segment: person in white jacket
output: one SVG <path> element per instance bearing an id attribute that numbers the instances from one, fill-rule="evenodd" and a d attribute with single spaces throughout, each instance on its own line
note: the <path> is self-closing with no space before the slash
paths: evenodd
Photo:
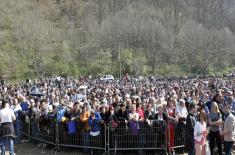
<path id="1" fill-rule="evenodd" d="M 224 137 L 224 149 L 225 155 L 232 155 L 234 140 L 235 142 L 235 117 L 231 112 L 231 107 L 228 105 L 224 105 L 224 112 L 226 116 L 226 119 L 225 120 L 223 129 L 221 133 Z"/>
<path id="2" fill-rule="evenodd" d="M 199 114 L 199 121 L 196 122 L 194 131 L 194 135 L 195 145 L 196 155 L 205 155 L 205 150 L 206 138 L 207 132 L 206 128 L 207 118 L 206 112 L 203 110 L 201 110 Z"/>
<path id="3" fill-rule="evenodd" d="M 10 155 L 14 155 L 14 143 L 15 133 L 13 123 L 16 119 L 15 115 L 13 110 L 9 108 L 9 104 L 7 100 L 2 100 L 2 104 L 3 108 L 0 111 L 0 122 L 1 126 L 0 128 L 1 146 L 1 155 L 5 155 L 6 147 L 7 144 L 10 148 Z"/>

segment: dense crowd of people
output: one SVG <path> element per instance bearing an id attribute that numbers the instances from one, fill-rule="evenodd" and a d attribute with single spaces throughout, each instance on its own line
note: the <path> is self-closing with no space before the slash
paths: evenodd
<path id="1" fill-rule="evenodd" d="M 89 135 L 96 136 L 101 135 L 104 129 L 101 124 L 111 124 L 111 127 L 115 129 L 122 124 L 129 124 L 133 128 L 133 132 L 139 131 L 139 125 L 134 122 L 143 122 L 149 126 L 153 120 L 164 120 L 167 124 L 167 129 L 169 133 L 169 153 L 174 152 L 174 137 L 176 124 L 184 129 L 184 134 L 187 141 L 186 146 L 189 155 L 205 155 L 207 150 L 206 145 L 209 140 L 209 151 L 214 155 L 216 143 L 216 154 L 222 155 L 223 151 L 227 155 L 231 155 L 233 144 L 235 140 L 235 81 L 233 76 L 219 77 L 199 77 L 195 78 L 191 77 L 164 78 L 154 79 L 154 77 L 138 79 L 133 77 L 125 76 L 120 80 L 108 81 L 95 80 L 90 77 L 71 78 L 54 77 L 16 84 L 3 85 L 0 87 L 1 109 L 0 113 L 1 129 L 1 139 L 2 155 L 4 155 L 6 143 L 10 142 L 10 149 L 11 155 L 14 154 L 13 142 L 20 143 L 21 139 L 20 130 L 22 127 L 22 121 L 31 120 L 31 134 L 36 133 L 38 129 L 50 132 L 50 124 L 48 120 L 55 118 L 58 122 L 66 124 L 72 121 L 84 124 L 80 128 L 85 133 L 83 137 L 84 145 L 88 145 L 87 140 Z M 85 154 L 90 149 L 84 149 Z M 39 124 L 39 129 L 37 127 L 37 121 Z"/>

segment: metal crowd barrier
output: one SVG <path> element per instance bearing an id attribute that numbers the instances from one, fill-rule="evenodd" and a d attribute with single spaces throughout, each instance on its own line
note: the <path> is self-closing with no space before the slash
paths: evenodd
<path id="1" fill-rule="evenodd" d="M 152 122 L 148 124 L 147 122 L 138 122 L 132 121 L 127 123 L 123 122 L 118 122 L 117 121 L 118 125 L 117 127 L 113 127 L 112 123 L 109 123 L 108 132 L 108 136 L 109 142 L 108 149 L 109 151 L 113 151 L 115 152 L 119 150 L 160 150 L 163 152 L 167 153 L 167 146 L 166 135 L 167 125 L 165 121 L 152 121 Z"/>
<path id="2" fill-rule="evenodd" d="M 185 148 L 185 136 L 186 124 L 185 126 L 184 122 L 178 122 L 177 124 L 175 123 L 170 123 L 168 124 L 168 128 L 167 132 L 168 132 L 167 136 L 168 142 L 168 150 L 170 151 L 178 149 L 183 149 Z M 185 150 L 181 150 L 183 151 Z"/>
<path id="3" fill-rule="evenodd" d="M 30 128 L 31 134 L 30 136 L 31 140 L 34 140 L 48 144 L 55 145 L 56 145 L 56 127 L 56 121 L 54 117 L 50 118 L 47 118 L 45 122 L 43 121 L 32 119 L 30 121 Z"/>
<path id="4" fill-rule="evenodd" d="M 21 127 L 20 131 L 21 135 L 26 136 L 29 140 L 30 138 L 30 122 L 31 121 L 27 120 L 28 121 L 25 120 L 21 121 Z"/>
<path id="5" fill-rule="evenodd" d="M 63 123 L 59 123 L 58 128 L 59 126 L 58 134 L 59 136 L 58 147 L 64 147 L 81 148 L 85 149 L 85 151 L 95 150 L 99 150 L 105 153 L 107 151 L 106 148 L 106 125 L 104 124 L 99 124 L 100 126 L 100 134 L 98 135 L 92 136 L 89 131 L 84 130 L 84 124 L 78 121 L 76 121 L 75 124 L 76 124 L 75 133 L 69 134 L 67 124 Z"/>
<path id="6" fill-rule="evenodd" d="M 94 150 L 102 151 L 104 153 L 108 153 L 112 152 L 133 150 L 146 151 L 155 151 L 157 150 L 165 154 L 170 150 L 180 148 L 184 148 L 185 144 L 185 126 L 178 124 L 174 124 L 171 129 L 172 124 L 168 124 L 164 121 L 155 120 L 148 123 L 144 121 L 142 122 L 137 122 L 131 121 L 127 123 L 119 121 L 114 125 L 111 121 L 107 126 L 104 124 L 100 124 L 100 134 L 96 136 L 91 136 L 89 131 L 84 130 L 84 126 L 81 122 L 77 121 L 75 125 L 76 129 L 75 133 L 69 134 L 68 129 L 67 123 L 57 122 L 53 116 L 52 118 L 48 118 L 43 124 L 43 121 L 31 119 L 29 122 L 22 122 L 22 134 L 29 137 L 29 139 L 43 143 L 50 144 L 54 146 L 58 149 L 61 147 L 78 148 L 89 151 Z M 172 137 L 174 137 L 172 142 Z"/>

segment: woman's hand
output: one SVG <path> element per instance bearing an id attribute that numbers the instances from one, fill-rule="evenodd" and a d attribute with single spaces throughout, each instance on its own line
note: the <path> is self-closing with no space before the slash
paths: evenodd
<path id="1" fill-rule="evenodd" d="M 198 132 L 197 131 L 197 136 L 199 136 L 203 134 L 204 133 Z"/>
<path id="2" fill-rule="evenodd" d="M 204 133 L 201 133 L 207 135 L 208 133 L 208 131 L 206 130 L 202 132 Z"/>
<path id="3" fill-rule="evenodd" d="M 148 119 L 144 120 L 146 121 L 149 126 L 150 124 L 150 120 Z"/>

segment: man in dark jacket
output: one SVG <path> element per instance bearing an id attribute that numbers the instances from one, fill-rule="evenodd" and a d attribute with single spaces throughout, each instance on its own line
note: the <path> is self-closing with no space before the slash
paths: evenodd
<path id="1" fill-rule="evenodd" d="M 190 111 L 188 115 L 187 114 L 186 123 L 186 135 L 185 135 L 187 140 L 186 142 L 186 146 L 189 152 L 188 151 L 188 155 L 193 155 L 195 154 L 195 150 L 194 135 L 194 130 L 196 122 L 196 116 L 197 110 L 196 105 L 195 103 L 191 103 L 190 106 Z"/>
<path id="2" fill-rule="evenodd" d="M 124 147 L 128 145 L 126 142 L 127 141 L 128 141 L 126 134 L 128 130 L 128 126 L 129 114 L 127 110 L 126 111 L 126 106 L 123 104 L 121 104 L 120 107 L 119 112 L 118 110 L 116 117 L 117 115 L 118 122 L 118 126 L 116 130 L 117 138 L 117 145 L 120 147 Z"/>
<path id="3" fill-rule="evenodd" d="M 123 103 L 122 105 L 121 103 L 119 111 L 117 113 L 117 117 L 118 121 L 125 122 L 126 124 L 129 119 L 129 114 L 127 110 L 126 111 L 126 107 Z"/>

